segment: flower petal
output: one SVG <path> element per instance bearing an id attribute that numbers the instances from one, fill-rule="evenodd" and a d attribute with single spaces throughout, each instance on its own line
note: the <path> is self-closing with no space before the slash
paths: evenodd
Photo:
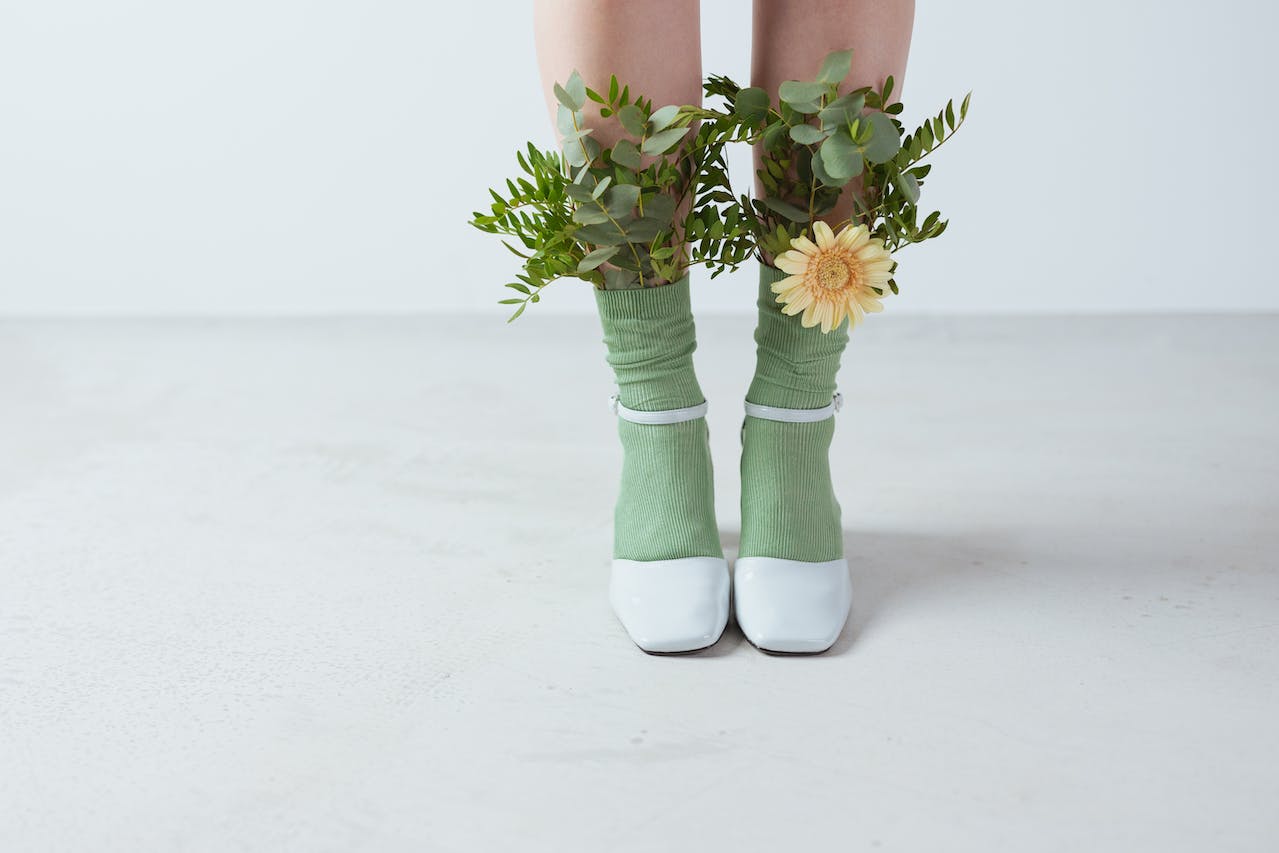
<path id="1" fill-rule="evenodd" d="M 839 242 L 841 247 L 850 252 L 855 252 L 867 243 L 869 238 L 867 229 L 863 225 L 853 226 L 849 225 L 840 233 Z"/>
<path id="2" fill-rule="evenodd" d="M 807 270 L 809 263 L 809 257 L 803 253 L 791 250 L 779 255 L 773 260 L 776 268 L 790 275 L 802 274 Z"/>
<path id="3" fill-rule="evenodd" d="M 791 244 L 792 249 L 800 252 L 803 254 L 811 256 L 817 254 L 819 250 L 818 246 L 815 244 L 804 235 L 800 235 L 792 239 Z"/>
<path id="4" fill-rule="evenodd" d="M 832 328 L 838 329 L 844 322 L 847 317 L 847 304 L 842 302 L 836 303 L 832 306 Z"/>
<path id="5" fill-rule="evenodd" d="M 835 247 L 835 238 L 831 228 L 825 221 L 818 220 L 813 226 L 817 246 L 822 249 L 830 249 Z"/>
<path id="6" fill-rule="evenodd" d="M 865 292 L 857 294 L 855 304 L 867 313 L 880 313 L 883 309 L 882 301 L 872 293 Z"/>
<path id="7" fill-rule="evenodd" d="M 794 306 L 796 311 L 802 310 L 814 302 L 814 296 L 811 290 L 803 289 L 790 296 L 788 300 L 789 305 Z"/>
<path id="8" fill-rule="evenodd" d="M 821 323 L 821 329 L 823 333 L 830 333 L 833 323 L 834 305 L 829 302 L 822 302 L 818 310 L 817 316 Z"/>

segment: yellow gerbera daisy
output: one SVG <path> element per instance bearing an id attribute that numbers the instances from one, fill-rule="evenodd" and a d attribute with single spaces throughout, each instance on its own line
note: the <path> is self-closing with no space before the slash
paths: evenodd
<path id="1" fill-rule="evenodd" d="M 894 262 L 879 238 L 871 238 L 865 225 L 847 226 L 836 236 L 828 224 L 819 220 L 814 225 L 815 243 L 802 235 L 791 240 L 791 249 L 776 257 L 775 266 L 789 276 L 770 286 L 785 314 L 794 315 L 803 312 L 801 322 L 805 328 L 820 324 L 823 334 L 839 327 L 847 317 L 853 327 L 864 319 L 865 314 L 882 312 L 881 297 L 889 292 L 888 283 Z"/>

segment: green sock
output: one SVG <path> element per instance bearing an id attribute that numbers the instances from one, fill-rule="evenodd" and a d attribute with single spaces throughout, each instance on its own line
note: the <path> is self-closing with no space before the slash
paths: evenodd
<path id="1" fill-rule="evenodd" d="M 828 454 L 835 427 L 834 417 L 811 423 L 789 423 L 746 417 L 743 434 L 740 556 L 764 556 L 820 563 L 844 556 L 840 511 L 831 483 Z M 787 276 L 781 271 L 761 265 L 758 309 L 756 373 L 747 393 L 747 400 L 755 404 L 794 409 L 815 409 L 831 404 L 840 358 L 848 339 L 847 325 L 823 335 L 819 328 L 803 328 L 799 316 L 784 316 L 769 286 Z"/>
<path id="2" fill-rule="evenodd" d="M 618 417 L 618 430 L 625 453 L 615 514 L 614 558 L 646 561 L 696 556 L 723 557 L 714 511 L 713 475 L 705 417 L 672 424 L 637 424 Z M 672 284 L 649 288 L 595 292 L 609 362 L 618 383 L 620 404 L 641 411 L 660 411 L 700 405 L 705 400 L 693 370 L 692 357 L 696 344 L 687 276 Z"/>

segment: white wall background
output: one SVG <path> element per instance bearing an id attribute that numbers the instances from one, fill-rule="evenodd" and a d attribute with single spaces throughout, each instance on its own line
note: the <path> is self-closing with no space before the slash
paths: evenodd
<path id="1" fill-rule="evenodd" d="M 529 4 L 249 0 L 197 4 L 138 0 L 11 0 L 0 5 L 0 314 L 330 313 L 481 310 L 495 313 L 515 258 L 464 222 L 513 164 L 511 152 L 528 137 L 552 144 L 536 81 Z M 1279 14 L 1264 0 L 1222 0 L 1209 6 L 1180 0 L 1082 0 L 1068 5 L 992 0 L 920 0 L 906 96 L 908 120 L 974 88 L 971 122 L 940 154 L 924 198 L 953 218 L 948 235 L 905 256 L 894 311 L 1053 312 L 1279 310 L 1279 289 L 1270 247 L 1277 229 L 1274 86 L 1279 69 L 1272 43 Z M 704 2 L 705 67 L 746 80 L 749 54 L 749 5 L 739 0 Z M 697 285 L 702 309 L 750 310 L 752 272 Z M 590 310 L 588 286 L 565 280 L 540 308 L 548 312 Z"/>

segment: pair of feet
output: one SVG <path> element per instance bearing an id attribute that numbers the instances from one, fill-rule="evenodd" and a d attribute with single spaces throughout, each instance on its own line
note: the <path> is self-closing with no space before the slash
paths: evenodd
<path id="1" fill-rule="evenodd" d="M 719 640 L 727 624 L 731 605 L 744 636 L 761 651 L 782 654 L 816 654 L 828 650 L 837 640 L 846 621 L 851 603 L 851 587 L 845 558 L 815 563 L 772 557 L 739 557 L 731 575 L 724 557 L 688 557 L 657 561 L 613 560 L 609 595 L 614 611 L 636 646 L 651 654 L 677 654 L 707 649 Z"/>
<path id="2" fill-rule="evenodd" d="M 780 312 L 769 287 L 781 274 L 767 267 L 761 273 L 756 372 L 748 392 L 742 438 L 742 535 L 733 578 L 722 552 L 714 511 L 713 478 L 703 396 L 691 366 L 695 340 L 687 280 L 642 290 L 596 292 L 608 358 L 620 390 L 614 402 L 624 455 L 616 512 L 611 597 L 614 608 L 633 640 L 647 652 L 670 653 L 700 650 L 718 641 L 732 608 L 746 637 L 763 651 L 815 654 L 834 644 L 848 615 L 850 593 L 838 504 L 833 494 L 828 459 L 838 399 L 833 386 L 848 332 L 821 333 Z"/>

